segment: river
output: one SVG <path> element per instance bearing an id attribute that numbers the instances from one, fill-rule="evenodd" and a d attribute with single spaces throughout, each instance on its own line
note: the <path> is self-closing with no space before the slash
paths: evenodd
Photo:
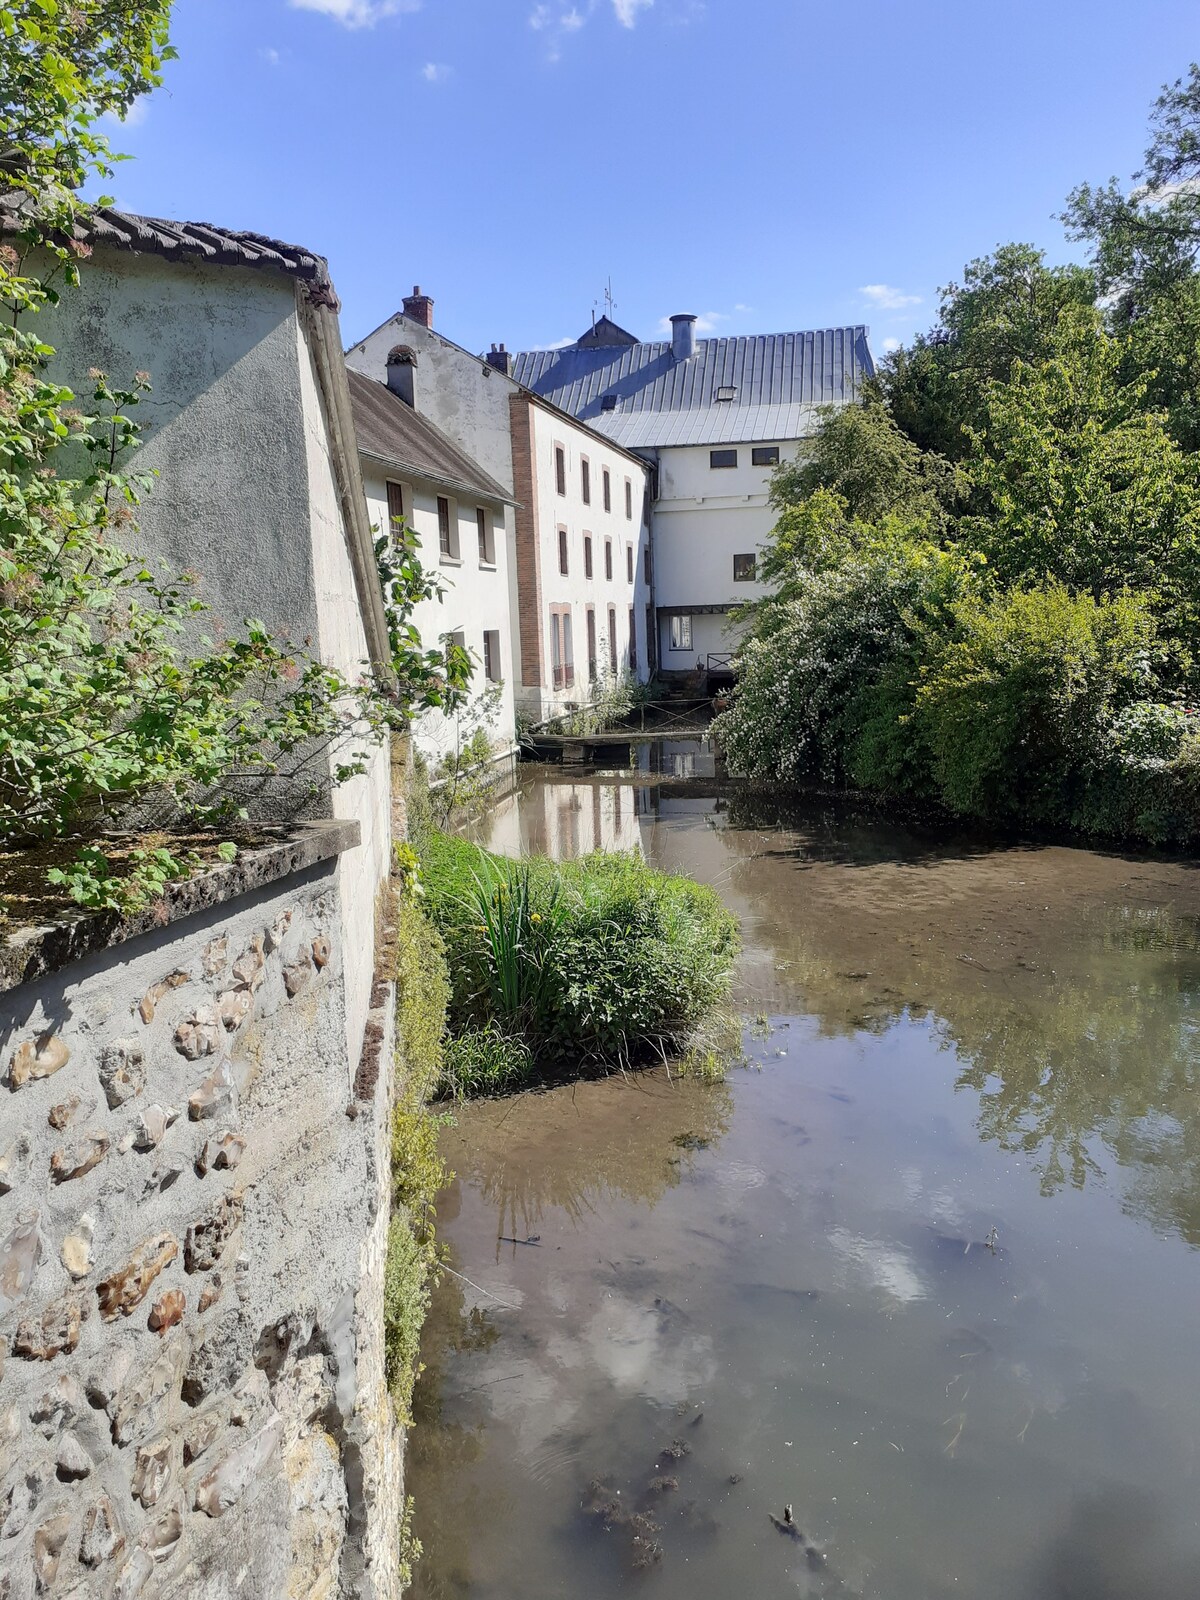
<path id="1" fill-rule="evenodd" d="M 1186 862 L 918 833 L 835 808 L 782 817 L 705 779 L 690 748 L 655 761 L 686 784 L 535 769 L 483 825 L 481 840 L 503 850 L 626 847 L 716 886 L 744 926 L 736 1005 L 745 1016 L 744 1061 L 714 1085 L 654 1072 L 466 1107 L 442 1136 L 454 1180 L 438 1207 L 451 1256 L 425 1332 L 408 1471 L 424 1553 L 414 1587 L 421 1600 L 528 1600 L 644 1594 L 663 1600 L 852 1596 L 896 1600 L 1194 1600 L 1200 1593 L 1200 1254 L 1200 871 Z"/>

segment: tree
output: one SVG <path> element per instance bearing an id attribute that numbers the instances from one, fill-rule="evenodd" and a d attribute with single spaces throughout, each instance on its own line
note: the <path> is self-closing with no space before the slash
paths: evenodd
<path id="1" fill-rule="evenodd" d="M 235 636 L 194 643 L 193 622 L 204 609 L 189 574 L 162 576 L 128 554 L 138 501 L 150 482 L 128 468 L 139 439 L 133 412 L 149 381 L 144 373 L 122 385 L 94 370 L 87 408 L 45 375 L 52 350 L 35 332 L 38 314 L 74 285 L 87 254 L 80 187 L 92 176 L 109 176 L 112 157 L 95 125 L 106 112 L 120 116 L 158 81 L 169 50 L 167 0 L 27 0 L 0 8 L 0 167 L 6 192 L 0 219 L 0 426 L 0 838 L 20 845 L 63 838 L 85 845 L 71 864 L 54 866 L 50 876 L 84 904 L 128 910 L 189 869 L 190 861 L 165 849 L 130 848 L 119 871 L 96 835 L 138 817 L 215 821 L 237 810 L 236 778 L 271 773 L 289 753 L 330 761 L 335 781 L 360 769 L 366 744 L 427 706 L 452 704 L 463 692 L 471 664 L 464 651 L 426 650 L 411 625 L 412 606 L 437 590 L 402 527 L 377 546 L 391 638 L 391 669 L 349 681 L 250 618 Z"/>
<path id="2" fill-rule="evenodd" d="M 1015 362 L 1008 381 L 991 384 L 984 393 L 984 423 L 971 433 L 975 457 L 968 470 L 980 511 L 960 524 L 961 534 L 986 556 L 996 577 L 1007 584 L 1048 575 L 1098 598 L 1129 587 L 1155 593 L 1165 629 L 1179 640 L 1194 640 L 1200 615 L 1200 474 L 1196 458 L 1185 456 L 1171 437 L 1164 415 L 1145 409 L 1145 384 L 1121 382 L 1121 345 L 1103 330 L 1098 312 L 1077 310 L 1062 316 L 1047 359 L 1038 365 Z"/>
<path id="3" fill-rule="evenodd" d="M 1069 310 L 1092 306 L 1095 292 L 1092 274 L 1079 266 L 1046 267 L 1044 253 L 1030 245 L 1010 244 L 967 264 L 961 284 L 952 283 L 941 291 L 938 324 L 929 335 L 917 338 L 910 350 L 899 350 L 882 363 L 877 381 L 897 425 L 920 449 L 937 451 L 951 460 L 962 460 L 971 450 L 966 429 L 982 427 L 985 420 L 983 399 L 988 383 L 1007 381 L 1016 361 L 1035 366 L 1049 356 L 1060 319 Z"/>

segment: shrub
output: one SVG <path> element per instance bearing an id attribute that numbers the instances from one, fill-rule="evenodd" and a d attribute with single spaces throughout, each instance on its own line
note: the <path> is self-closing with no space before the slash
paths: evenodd
<path id="1" fill-rule="evenodd" d="M 534 1060 L 529 1047 L 524 1040 L 505 1032 L 494 1023 L 479 1029 L 471 1028 L 447 1040 L 444 1053 L 443 1082 L 448 1091 L 460 1097 L 508 1093 L 529 1083 L 534 1075 Z"/>
<path id="2" fill-rule="evenodd" d="M 727 994 L 737 947 L 736 923 L 713 892 L 686 879 L 658 873 L 634 855 L 595 855 L 559 865 L 539 856 L 517 864 L 489 855 L 464 841 L 435 834 L 427 847 L 425 862 L 429 909 L 446 941 L 452 976 L 451 1021 L 457 1035 L 493 1028 L 493 1036 L 522 1039 L 541 1069 L 612 1067 L 685 1047 L 691 1031 Z M 476 1044 L 495 1061 L 512 1059 L 504 1046 Z"/>
<path id="3" fill-rule="evenodd" d="M 1049 581 L 1015 590 L 986 602 L 974 596 L 955 606 L 958 633 L 925 668 L 917 699 L 922 734 L 932 753 L 934 776 L 942 799 L 953 811 L 984 817 L 1020 817 L 1054 823 L 1070 821 L 1080 802 L 1090 770 L 1102 757 L 1114 717 L 1147 683 L 1155 628 L 1146 607 L 1132 596 L 1098 601 L 1087 595 L 1074 595 L 1060 583 Z"/>

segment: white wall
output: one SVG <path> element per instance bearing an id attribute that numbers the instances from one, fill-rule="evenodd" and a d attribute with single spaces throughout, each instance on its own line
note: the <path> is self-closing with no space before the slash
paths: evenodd
<path id="1" fill-rule="evenodd" d="M 370 521 L 381 529 L 388 525 L 387 478 L 402 485 L 406 519 L 420 540 L 421 559 L 426 568 L 435 571 L 444 585 L 444 595 L 417 606 L 413 619 L 426 648 L 436 648 L 445 634 L 459 632 L 473 657 L 472 702 L 491 686 L 484 674 L 484 631 L 498 631 L 501 693 L 498 715 L 488 728 L 489 739 L 507 749 L 514 741 L 514 643 L 510 624 L 509 551 L 504 532 L 504 508 L 497 504 L 455 496 L 431 482 L 389 473 L 378 463 L 365 458 L 362 464 Z M 434 765 L 471 736 L 467 719 L 431 712 L 414 724 L 413 745 Z M 441 554 L 437 515 L 437 496 L 449 498 L 452 522 L 457 534 L 458 558 L 448 558 Z M 491 522 L 494 563 L 487 565 L 480 560 L 476 510 L 481 504 Z"/>
<path id="2" fill-rule="evenodd" d="M 796 456 L 798 441 L 758 441 L 754 444 L 662 448 L 659 454 L 659 493 L 654 509 L 654 543 L 656 604 L 660 607 L 746 603 L 769 592 L 767 584 L 733 580 L 734 554 L 758 554 L 776 518 L 766 499 L 772 467 L 751 465 L 753 448 L 777 445 L 782 460 Z M 660 663 L 663 671 L 688 671 L 711 652 L 729 651 L 734 640 L 724 615 L 695 615 L 692 619 L 692 650 L 671 650 L 669 620 L 660 622 Z M 713 468 L 710 464 L 711 449 L 737 449 L 738 465 L 734 468 Z"/>
<path id="3" fill-rule="evenodd" d="M 561 414 L 533 405 L 534 467 L 540 540 L 544 682 L 540 690 L 518 690 L 523 704 L 545 717 L 589 697 L 588 608 L 595 614 L 597 675 L 601 678 L 611 672 L 609 607 L 614 607 L 618 674 L 631 670 L 630 607 L 634 612 L 633 671 L 641 682 L 648 678 L 645 607 L 649 596 L 643 557 L 649 533 L 642 520 L 648 469 Z M 575 684 L 556 688 L 553 681 L 551 610 L 570 606 Z M 562 448 L 565 459 L 565 495 L 558 492 L 555 449 Z M 560 569 L 559 529 L 566 529 L 568 571 L 564 576 Z M 583 498 L 583 461 L 590 470 L 590 503 Z M 610 476 L 611 510 L 604 510 L 604 470 Z M 591 537 L 592 575 L 586 575 L 585 538 Z M 605 548 L 612 542 L 612 578 L 606 576 Z M 626 482 L 630 484 L 631 516 L 626 515 Z M 632 555 L 632 581 L 629 575 L 629 551 Z"/>
<path id="4" fill-rule="evenodd" d="M 643 825 L 652 822 L 650 811 L 651 789 L 632 785 L 589 782 L 572 783 L 568 780 L 531 789 L 520 789 L 491 809 L 478 837 L 488 850 L 513 857 L 541 852 L 555 859 L 570 859 L 596 851 L 628 851 L 643 853 Z"/>

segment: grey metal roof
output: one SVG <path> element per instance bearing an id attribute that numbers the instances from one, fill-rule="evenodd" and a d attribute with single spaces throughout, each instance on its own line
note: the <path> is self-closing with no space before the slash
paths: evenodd
<path id="1" fill-rule="evenodd" d="M 499 504 L 515 504 L 511 494 L 443 432 L 390 391 L 384 383 L 347 368 L 356 437 L 360 451 L 406 475 L 422 478 L 461 494 Z"/>
<path id="2" fill-rule="evenodd" d="M 670 341 L 643 342 L 627 346 L 575 345 L 553 350 L 521 352 L 514 356 L 514 379 L 627 448 L 799 438 L 811 431 L 816 407 L 852 401 L 860 396 L 862 381 L 875 372 L 865 325 L 812 331 L 698 340 L 691 358 L 675 360 Z M 733 398 L 717 399 L 721 388 L 733 388 Z M 605 396 L 615 403 L 615 409 L 601 409 Z"/>

